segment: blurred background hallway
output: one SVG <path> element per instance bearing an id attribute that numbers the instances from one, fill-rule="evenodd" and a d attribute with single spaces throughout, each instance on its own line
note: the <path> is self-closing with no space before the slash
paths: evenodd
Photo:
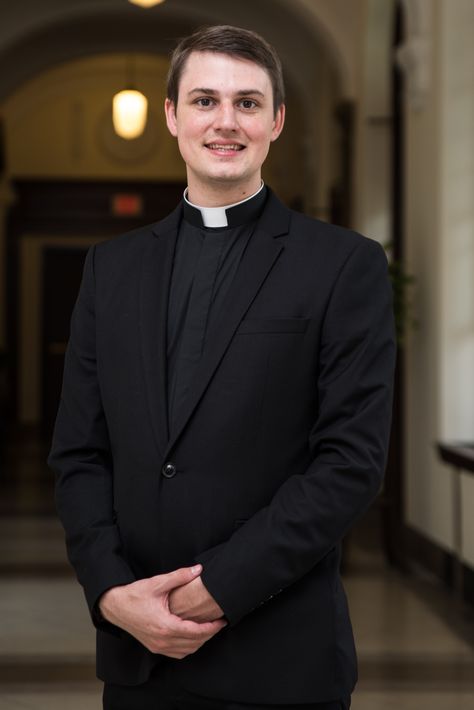
<path id="1" fill-rule="evenodd" d="M 53 477 L 45 462 L 58 401 L 70 315 L 79 284 L 85 252 L 90 245 L 161 218 L 175 206 L 185 185 L 185 172 L 173 139 L 168 135 L 162 111 L 168 54 L 176 39 L 205 23 L 232 23 L 261 32 L 281 54 L 287 86 L 287 124 L 265 167 L 264 178 L 286 204 L 321 219 L 351 227 L 385 244 L 391 264 L 399 337 L 399 347 L 391 444 L 385 484 L 377 501 L 345 542 L 344 577 L 354 624 L 360 663 L 360 680 L 353 702 L 354 710 L 462 710 L 474 707 L 474 423 L 474 3 L 470 0 L 255 0 L 237 3 L 226 0 L 167 0 L 146 10 L 127 0 L 0 0 L 0 197 L 0 699 L 0 709 L 100 708 L 100 685 L 94 677 L 94 635 L 81 592 L 66 561 L 62 531 L 53 511 Z M 120 137 L 112 121 L 112 98 L 132 83 L 148 98 L 148 112 L 143 131 L 133 141 Z"/>
<path id="2" fill-rule="evenodd" d="M 380 546 L 380 518 L 375 509 L 366 516 L 346 546 L 344 580 L 351 610 L 359 658 L 359 680 L 352 707 L 356 710 L 470 710 L 474 705 L 474 615 L 472 606 L 462 603 L 420 568 L 410 574 L 403 573 L 387 564 Z M 3 621 L 0 636 L 0 709 L 56 710 L 100 710 L 102 684 L 95 680 L 95 636 L 81 592 L 65 558 L 62 530 L 57 520 L 45 512 L 51 509 L 51 476 L 45 468 L 39 477 L 38 445 L 30 444 L 21 456 L 24 461 L 25 485 L 21 496 L 25 506 L 43 500 L 43 515 L 2 516 L 0 524 L 0 614 Z M 34 475 L 34 484 L 26 483 L 28 467 Z M 38 478 L 42 481 L 40 494 L 37 487 Z"/>

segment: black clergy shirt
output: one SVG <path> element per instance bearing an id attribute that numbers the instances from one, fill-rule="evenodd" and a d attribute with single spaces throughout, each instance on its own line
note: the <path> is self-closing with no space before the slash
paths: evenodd
<path id="1" fill-rule="evenodd" d="M 167 339 L 168 379 L 168 415 L 171 434 L 184 404 L 205 344 L 206 335 L 222 303 L 236 272 L 247 243 L 250 239 L 266 199 L 266 188 L 262 187 L 252 198 L 225 209 L 226 227 L 204 227 L 203 214 L 200 209 L 183 200 L 183 217 L 179 230 L 174 257 L 168 308 Z"/>

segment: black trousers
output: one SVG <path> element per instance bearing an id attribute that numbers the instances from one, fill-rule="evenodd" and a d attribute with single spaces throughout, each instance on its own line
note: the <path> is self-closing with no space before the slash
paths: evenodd
<path id="1" fill-rule="evenodd" d="M 218 700 L 197 695 L 183 688 L 180 684 L 166 668 L 160 667 L 159 672 L 154 672 L 147 682 L 138 686 L 124 686 L 105 683 L 103 697 L 103 710 L 350 710 L 350 697 L 325 703 L 287 705 L 238 703 L 231 700 Z"/>

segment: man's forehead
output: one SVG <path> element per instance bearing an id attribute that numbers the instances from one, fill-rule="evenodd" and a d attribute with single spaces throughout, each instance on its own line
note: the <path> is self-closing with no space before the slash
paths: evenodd
<path id="1" fill-rule="evenodd" d="M 271 89 L 271 81 L 268 73 L 262 66 L 251 60 L 222 52 L 208 51 L 192 51 L 184 64 L 180 83 L 193 84 L 198 81 L 199 87 L 207 87 L 218 91 L 225 75 L 226 81 L 231 77 L 236 81 L 244 80 L 247 85 L 249 79 L 253 80 L 248 86 L 249 90 L 258 90 L 263 94 Z M 212 74 L 208 69 L 212 65 Z M 248 87 L 239 87 L 244 91 Z"/>

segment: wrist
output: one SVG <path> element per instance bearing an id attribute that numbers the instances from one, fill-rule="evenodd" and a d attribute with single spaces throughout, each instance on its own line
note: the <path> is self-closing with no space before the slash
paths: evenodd
<path id="1" fill-rule="evenodd" d="M 96 606 L 98 613 L 102 620 L 112 622 L 113 611 L 117 597 L 117 591 L 122 587 L 118 586 L 117 587 L 113 587 L 107 590 L 102 594 L 97 603 Z"/>

